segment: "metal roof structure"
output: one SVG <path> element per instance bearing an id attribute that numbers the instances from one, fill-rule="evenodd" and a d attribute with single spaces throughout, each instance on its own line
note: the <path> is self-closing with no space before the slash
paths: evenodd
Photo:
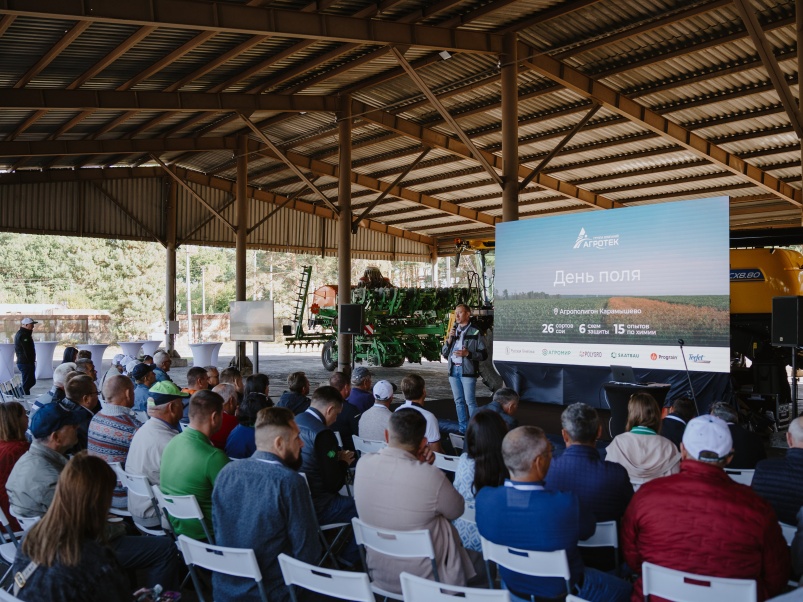
<path id="1" fill-rule="evenodd" d="M 249 247 L 335 254 L 340 141 L 338 127 L 345 101 L 352 115 L 351 202 L 354 218 L 363 217 L 352 244 L 353 256 L 426 259 L 452 250 L 455 238 L 490 237 L 503 214 L 504 156 L 505 68 L 516 77 L 518 216 L 523 219 L 564 212 L 616 209 L 634 205 L 725 195 L 730 196 L 732 229 L 801 226 L 801 115 L 798 102 L 798 40 L 795 2 L 778 0 L 349 0 L 126 0 L 0 0 L 0 230 L 165 240 L 164 209 L 170 185 L 178 188 L 178 243 L 232 245 L 237 157 L 248 144 Z"/>

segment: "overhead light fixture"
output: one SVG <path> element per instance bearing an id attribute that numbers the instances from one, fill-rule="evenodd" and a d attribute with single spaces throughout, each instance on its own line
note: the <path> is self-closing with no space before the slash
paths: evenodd
<path id="1" fill-rule="evenodd" d="M 445 50 L 439 52 L 439 56 L 444 60 L 448 60 L 448 59 L 452 58 L 452 54 Z"/>

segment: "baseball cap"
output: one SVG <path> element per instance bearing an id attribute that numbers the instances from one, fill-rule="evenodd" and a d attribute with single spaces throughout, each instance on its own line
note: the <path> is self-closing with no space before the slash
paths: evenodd
<path id="1" fill-rule="evenodd" d="M 696 460 L 707 462 L 720 462 L 729 456 L 733 449 L 732 437 L 727 423 L 718 417 L 710 415 L 704 415 L 692 419 L 686 426 L 682 439 L 683 445 L 689 455 Z"/>
<path id="2" fill-rule="evenodd" d="M 188 398 L 191 394 L 181 391 L 175 383 L 168 381 L 162 381 L 156 383 L 149 389 L 148 406 L 156 406 L 165 404 L 177 398 Z M 184 402 L 185 407 L 188 403 L 188 400 Z"/>
<path id="3" fill-rule="evenodd" d="M 138 363 L 129 370 L 130 374 L 134 380 L 138 380 L 142 379 L 145 375 L 151 372 L 155 369 L 155 366 L 142 363 Z"/>
<path id="4" fill-rule="evenodd" d="M 127 357 L 122 354 L 117 354 L 113 357 L 112 362 L 111 362 L 113 366 L 121 365 L 122 363 L 123 357 Z"/>
<path id="5" fill-rule="evenodd" d="M 133 359 L 129 360 L 124 366 L 124 367 L 126 374 L 131 375 L 132 371 L 137 365 L 141 363 L 139 360 Z"/>
<path id="6" fill-rule="evenodd" d="M 59 402 L 52 402 L 45 405 L 32 415 L 30 426 L 30 430 L 33 437 L 37 439 L 47 438 L 53 433 L 65 426 L 72 425 L 78 425 L 81 421 L 80 415 L 76 413 L 75 409 L 66 404 Z"/>
<path id="7" fill-rule="evenodd" d="M 381 380 L 376 383 L 373 388 L 373 394 L 375 399 L 381 401 L 386 401 L 392 398 L 397 389 L 396 385 L 386 380 Z"/>
<path id="8" fill-rule="evenodd" d="M 354 385 L 360 384 L 365 379 L 372 376 L 372 374 L 368 368 L 363 366 L 359 366 L 354 369 L 351 376 L 351 384 Z"/>
<path id="9" fill-rule="evenodd" d="M 27 317 L 22 319 L 21 324 L 26 325 L 34 324 L 38 324 L 38 322 L 29 317 Z"/>

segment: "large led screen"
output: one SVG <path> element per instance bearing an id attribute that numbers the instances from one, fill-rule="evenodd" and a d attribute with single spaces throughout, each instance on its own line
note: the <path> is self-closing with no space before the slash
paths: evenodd
<path id="1" fill-rule="evenodd" d="M 496 254 L 494 340 L 494 361 L 598 366 L 629 365 L 636 368 L 684 370 L 679 339 L 685 341 L 684 354 L 690 371 L 729 372 L 729 225 L 727 197 L 649 205 L 504 223 L 497 225 Z"/>

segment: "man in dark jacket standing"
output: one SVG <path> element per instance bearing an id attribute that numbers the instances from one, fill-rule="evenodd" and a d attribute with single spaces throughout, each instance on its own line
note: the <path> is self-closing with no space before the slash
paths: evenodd
<path id="1" fill-rule="evenodd" d="M 36 383 L 35 373 L 36 355 L 32 334 L 34 327 L 38 322 L 29 317 L 22 318 L 21 326 L 14 339 L 16 358 L 16 364 L 22 376 L 22 387 L 25 395 L 29 395 L 31 390 Z"/>
<path id="2" fill-rule="evenodd" d="M 459 425 L 460 433 L 465 433 L 469 420 L 477 410 L 476 395 L 476 380 L 479 375 L 479 363 L 487 358 L 487 352 L 484 340 L 478 329 L 470 325 L 471 310 L 466 304 L 459 304 L 455 310 L 455 321 L 454 326 L 446 342 L 442 348 L 442 356 L 448 360 L 449 379 L 454 398 Z"/>
<path id="3" fill-rule="evenodd" d="M 637 491 L 627 509 L 621 527 L 621 540 L 625 561 L 639 575 L 645 561 L 667 568 L 708 576 L 756 580 L 759 601 L 776 596 L 784 590 L 790 573 L 789 549 L 783 537 L 777 517 L 771 506 L 746 486 L 734 482 L 723 470 L 733 455 L 733 442 L 726 422 L 714 416 L 706 415 L 691 419 L 684 432 L 681 449 L 682 459 L 680 473 L 648 482 Z M 633 601 L 642 599 L 642 581 L 639 577 L 634 586 Z"/>

